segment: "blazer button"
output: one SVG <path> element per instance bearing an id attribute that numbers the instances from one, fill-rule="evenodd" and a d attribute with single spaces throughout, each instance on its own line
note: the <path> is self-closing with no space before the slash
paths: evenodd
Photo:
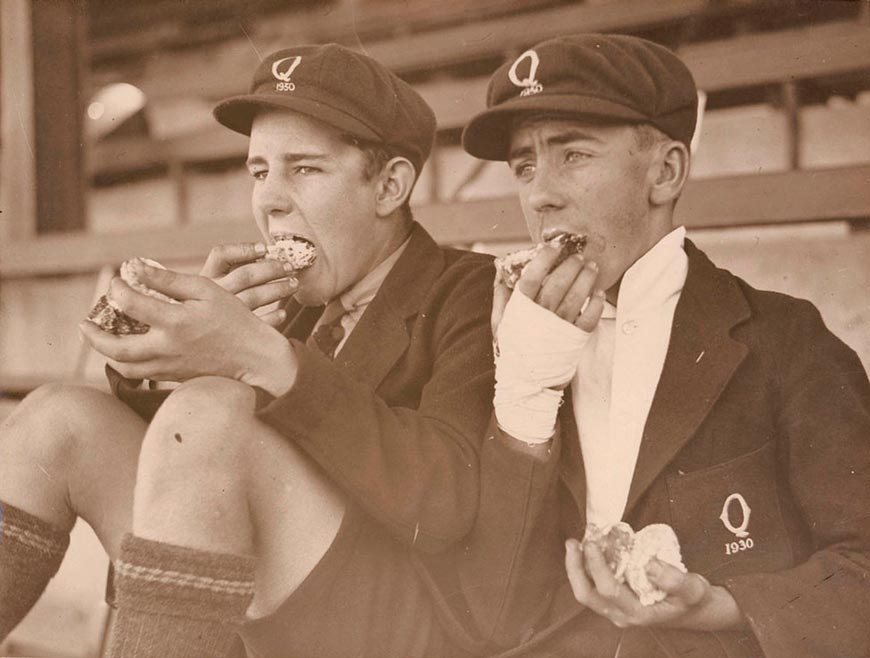
<path id="1" fill-rule="evenodd" d="M 631 335 L 638 327 L 638 321 L 627 321 L 622 324 L 622 332 L 626 335 Z"/>

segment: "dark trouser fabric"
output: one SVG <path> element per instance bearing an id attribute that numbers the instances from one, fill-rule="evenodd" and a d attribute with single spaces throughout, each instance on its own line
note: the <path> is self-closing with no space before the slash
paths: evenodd
<path id="1" fill-rule="evenodd" d="M 413 567 L 410 549 L 395 542 L 385 531 L 354 507 L 348 507 L 343 522 L 331 547 L 301 586 L 271 615 L 246 623 L 240 631 L 249 656 L 260 658 L 300 657 L 337 658 L 355 657 L 388 658 L 459 658 L 466 654 L 453 645 L 436 618 L 434 603 Z"/>

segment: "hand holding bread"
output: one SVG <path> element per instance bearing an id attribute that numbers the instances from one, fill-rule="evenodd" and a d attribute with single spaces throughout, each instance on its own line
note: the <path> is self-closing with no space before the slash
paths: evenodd
<path id="1" fill-rule="evenodd" d="M 296 236 L 281 236 L 270 246 L 249 244 L 225 245 L 212 249 L 200 275 L 213 279 L 225 289 L 235 294 L 252 310 L 288 297 L 295 291 L 298 282 L 288 276 L 310 267 L 316 259 L 316 252 L 312 242 Z M 114 335 L 131 335 L 148 333 L 149 325 L 125 313 L 107 290 L 85 318 L 105 331 Z M 147 287 L 140 281 L 143 264 L 165 270 L 163 265 L 151 259 L 137 257 L 124 262 L 120 268 L 119 276 L 130 288 L 139 293 L 167 303 L 180 303 L 170 297 Z"/>
<path id="2" fill-rule="evenodd" d="M 745 627 L 746 621 L 730 592 L 724 587 L 713 585 L 700 574 L 689 572 L 683 564 L 677 539 L 672 529 L 664 524 L 652 524 L 635 533 L 627 523 L 617 523 L 601 528 L 590 527 L 583 542 L 573 539 L 567 540 L 565 562 L 566 572 L 573 594 L 578 602 L 622 628 L 637 626 L 655 626 L 706 631 L 734 630 Z"/>

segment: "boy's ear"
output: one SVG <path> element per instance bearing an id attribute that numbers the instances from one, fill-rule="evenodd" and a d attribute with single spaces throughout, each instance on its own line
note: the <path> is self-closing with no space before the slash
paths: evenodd
<path id="1" fill-rule="evenodd" d="M 416 179 L 416 172 L 412 163 L 404 157 L 398 156 L 388 161 L 380 174 L 376 202 L 377 214 L 382 217 L 388 216 L 403 205 L 410 196 Z"/>
<path id="2" fill-rule="evenodd" d="M 655 205 L 663 205 L 673 202 L 679 197 L 688 177 L 690 160 L 688 148 L 682 142 L 670 141 L 661 144 L 652 162 L 652 182 L 650 190 L 650 204 Z"/>

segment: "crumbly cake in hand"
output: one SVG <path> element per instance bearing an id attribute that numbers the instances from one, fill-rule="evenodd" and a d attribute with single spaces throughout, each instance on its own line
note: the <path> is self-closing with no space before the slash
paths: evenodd
<path id="1" fill-rule="evenodd" d="M 116 335 L 146 334 L 150 328 L 148 324 L 141 322 L 123 312 L 108 295 L 104 294 L 99 299 L 88 315 L 86 319 L 94 323 L 104 331 Z M 159 263 L 151 259 L 137 257 L 124 262 L 120 268 L 120 277 L 134 290 L 140 293 L 165 302 L 174 303 L 178 302 L 164 294 L 146 287 L 141 281 L 140 276 L 144 264 L 161 269 L 166 269 Z"/>
<path id="2" fill-rule="evenodd" d="M 295 271 L 300 271 L 312 266 L 316 259 L 316 249 L 310 241 L 301 237 L 289 234 L 273 235 L 274 244 L 267 245 L 267 253 L 265 257 L 268 260 L 278 260 L 290 264 Z"/>
<path id="3" fill-rule="evenodd" d="M 553 267 L 557 266 L 571 255 L 581 253 L 585 247 L 587 242 L 586 236 L 564 233 L 560 233 L 553 237 L 532 247 L 507 254 L 495 259 L 495 266 L 501 279 L 510 289 L 514 288 L 522 273 L 523 268 L 533 259 L 544 246 L 548 246 L 560 249 L 560 253 Z"/>
<path id="4" fill-rule="evenodd" d="M 628 523 L 619 522 L 599 528 L 594 525 L 588 526 L 583 546 L 593 543 L 598 546 L 617 581 L 626 583 L 638 597 L 642 605 L 647 606 L 663 600 L 666 596 L 665 592 L 657 588 L 649 581 L 646 571 L 647 565 L 654 558 L 671 565 L 686 573 L 686 568 L 683 563 L 678 539 L 672 528 L 666 524 L 651 524 L 635 533 Z"/>

